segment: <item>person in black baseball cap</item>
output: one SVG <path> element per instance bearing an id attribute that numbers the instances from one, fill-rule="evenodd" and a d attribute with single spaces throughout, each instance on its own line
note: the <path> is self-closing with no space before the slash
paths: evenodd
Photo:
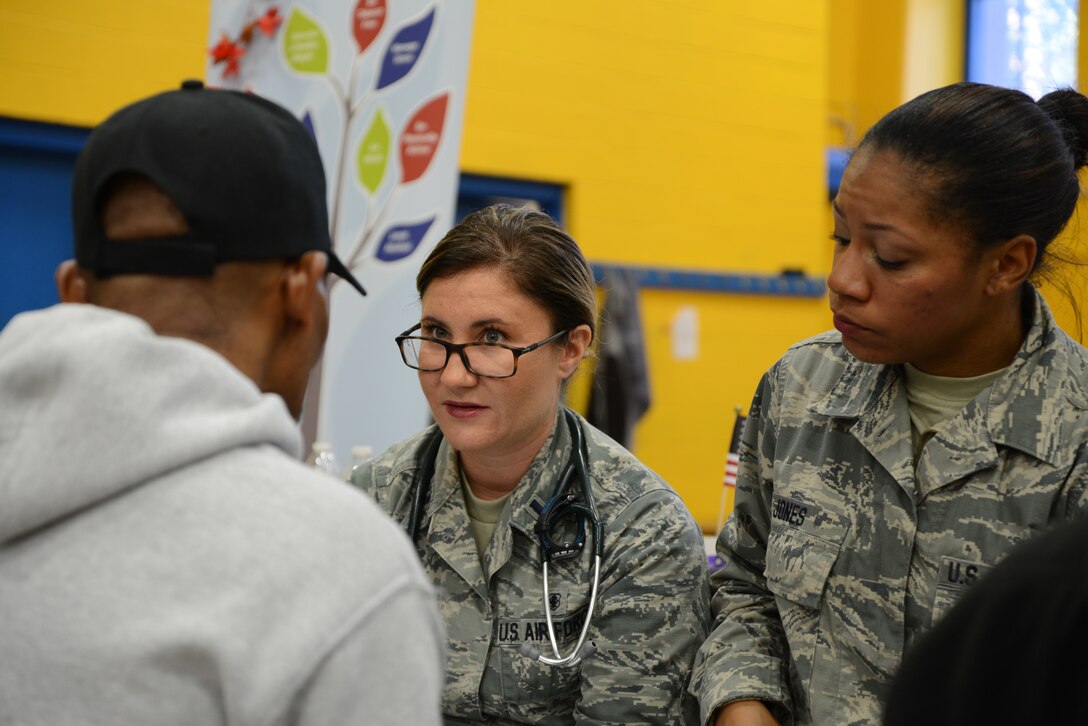
<path id="1" fill-rule="evenodd" d="M 315 141 L 306 127 L 285 109 L 259 96 L 235 91 L 206 89 L 200 81 L 184 81 L 180 90 L 160 94 L 121 109 L 94 130 L 76 163 L 72 197 L 76 260 L 80 266 L 102 277 L 130 273 L 169 275 L 212 275 L 216 265 L 224 262 L 296 258 L 307 251 L 325 251 L 329 269 L 365 295 L 364 289 L 333 251 L 329 232 L 324 171 Z M 187 233 L 140 239 L 120 239 L 105 232 L 99 215 L 111 182 L 121 175 L 143 176 L 166 194 L 188 224 Z"/>
<path id="2" fill-rule="evenodd" d="M 434 593 L 412 544 L 370 496 L 302 462 L 303 440 L 298 423 L 311 371 L 323 350 L 329 323 L 328 272 L 362 290 L 331 249 L 322 163 L 310 131 L 289 112 L 259 97 L 191 83 L 122 108 L 93 131 L 77 161 L 73 182 L 75 256 L 56 270 L 61 304 L 17 314 L 0 332 L 0 686 L 0 723 L 188 724 L 273 723 L 283 726 L 353 723 L 440 726 L 446 640 Z"/>
<path id="3" fill-rule="evenodd" d="M 364 295 L 363 287 L 334 253 L 329 231 L 324 170 L 315 141 L 305 126 L 284 108 L 254 94 L 207 88 L 199 81 L 185 81 L 179 90 L 162 93 L 124 107 L 93 130 L 75 165 L 72 194 L 75 259 L 61 264 L 56 277 L 62 302 L 91 302 L 145 318 L 158 333 L 191 338 L 221 352 L 264 390 L 281 394 L 294 416 L 300 415 L 309 370 L 320 355 L 327 329 L 326 271 L 339 276 Z M 302 336 L 293 316 L 301 316 L 308 336 Z M 278 322 L 273 308 L 286 319 Z"/>

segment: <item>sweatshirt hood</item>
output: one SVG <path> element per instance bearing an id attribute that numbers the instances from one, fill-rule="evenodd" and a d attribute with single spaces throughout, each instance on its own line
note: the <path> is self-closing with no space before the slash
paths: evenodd
<path id="1" fill-rule="evenodd" d="M 300 433 L 280 396 L 261 393 L 255 384 L 219 354 L 204 346 L 184 339 L 159 336 L 140 318 L 94 306 L 65 304 L 16 316 L 0 334 L 0 544 L 133 488 L 140 487 L 173 470 L 238 447 L 271 445 L 298 459 L 301 449 Z"/>

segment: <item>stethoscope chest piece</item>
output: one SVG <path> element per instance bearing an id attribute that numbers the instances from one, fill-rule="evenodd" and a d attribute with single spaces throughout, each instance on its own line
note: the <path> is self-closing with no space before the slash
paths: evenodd
<path id="1" fill-rule="evenodd" d="M 577 502 L 574 495 L 568 492 L 556 495 L 544 505 L 538 505 L 535 501 L 532 506 L 537 511 L 538 517 L 534 530 L 540 544 L 542 561 L 549 562 L 577 557 L 584 551 L 586 542 L 586 519 L 592 515 L 586 506 Z M 574 535 L 565 541 L 560 540 L 561 534 Z"/>

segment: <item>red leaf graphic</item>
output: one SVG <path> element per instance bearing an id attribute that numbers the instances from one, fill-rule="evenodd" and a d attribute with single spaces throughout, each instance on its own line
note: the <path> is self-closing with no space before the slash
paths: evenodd
<path id="1" fill-rule="evenodd" d="M 372 43 L 380 32 L 385 22 L 387 12 L 386 0 L 359 0 L 356 4 L 353 14 L 353 30 L 355 39 L 359 47 L 359 54 L 363 53 Z"/>
<path id="2" fill-rule="evenodd" d="M 449 97 L 447 92 L 427 102 L 409 119 L 400 137 L 400 158 L 402 173 L 402 183 L 414 181 L 424 174 L 432 161 L 442 134 Z"/>

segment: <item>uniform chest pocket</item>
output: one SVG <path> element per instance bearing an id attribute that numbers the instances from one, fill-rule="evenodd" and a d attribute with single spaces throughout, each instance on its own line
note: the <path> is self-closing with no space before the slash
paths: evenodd
<path id="1" fill-rule="evenodd" d="M 523 649 L 534 650 L 547 657 L 555 657 L 544 611 L 542 573 L 539 563 L 539 556 L 533 547 L 519 548 L 516 539 L 514 554 L 509 563 L 495 575 L 493 600 L 500 604 L 500 611 L 495 619 L 489 670 L 499 678 L 484 689 L 501 699 L 501 706 L 495 705 L 495 713 L 505 713 L 508 720 L 535 724 L 569 723 L 580 691 L 581 675 L 579 666 L 550 666 L 524 654 Z M 589 587 L 584 563 L 578 560 L 562 560 L 549 567 L 549 599 L 547 607 L 551 617 L 556 644 L 564 657 L 573 650 L 586 618 Z"/>
<path id="2" fill-rule="evenodd" d="M 848 528 L 843 517 L 834 513 L 784 497 L 776 495 L 772 505 L 772 524 L 768 537 L 765 575 L 770 591 L 779 597 L 811 609 L 818 608 L 827 580 L 837 559 Z"/>
<path id="3" fill-rule="evenodd" d="M 580 685 L 580 667 L 549 666 L 523 654 L 519 648 L 507 645 L 495 649 L 500 662 L 501 691 L 508 715 L 526 723 L 550 723 L 569 720 L 579 693 Z M 556 634 L 563 655 L 570 651 L 577 637 L 568 637 L 573 628 L 557 623 Z M 544 632 L 531 632 L 531 640 L 537 643 L 533 646 L 548 657 L 553 655 L 549 640 Z M 533 631 L 538 631 L 537 624 L 531 621 L 523 621 L 520 625 Z"/>

